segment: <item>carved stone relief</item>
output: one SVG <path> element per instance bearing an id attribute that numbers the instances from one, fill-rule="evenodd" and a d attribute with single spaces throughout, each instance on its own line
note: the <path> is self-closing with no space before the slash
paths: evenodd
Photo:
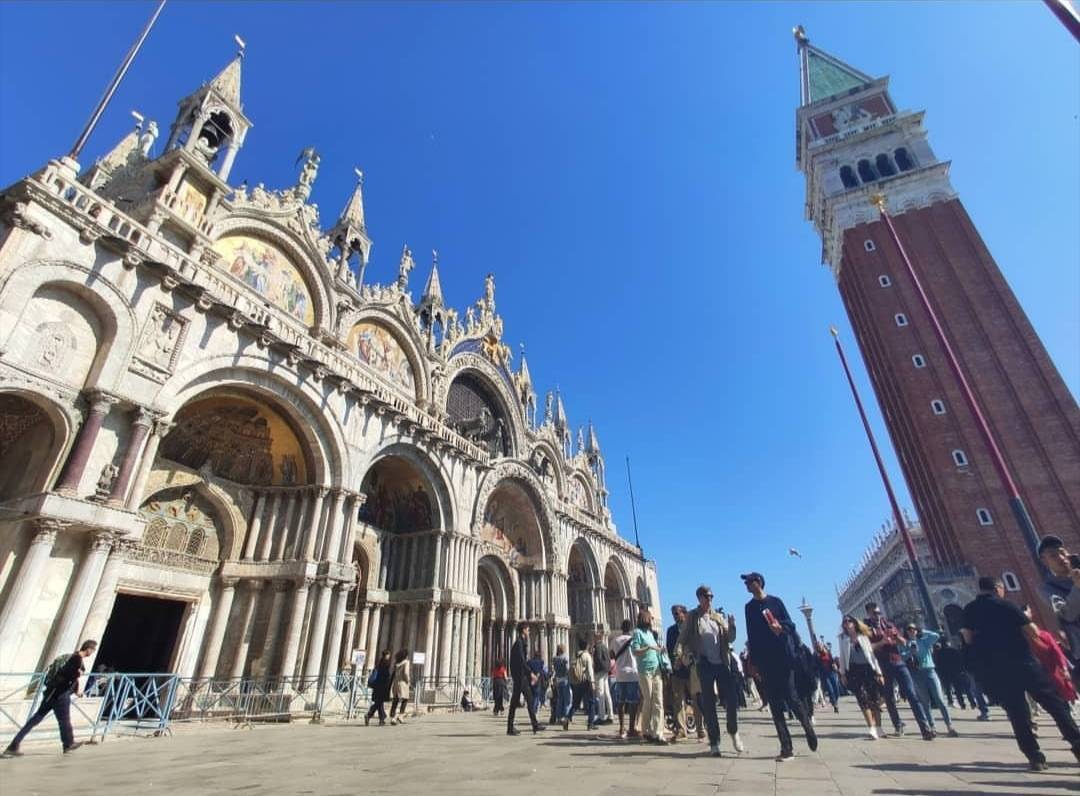
<path id="1" fill-rule="evenodd" d="M 156 302 L 145 325 L 131 366 L 132 370 L 158 382 L 163 383 L 173 371 L 187 328 L 188 321 L 179 314 L 162 304 Z"/>

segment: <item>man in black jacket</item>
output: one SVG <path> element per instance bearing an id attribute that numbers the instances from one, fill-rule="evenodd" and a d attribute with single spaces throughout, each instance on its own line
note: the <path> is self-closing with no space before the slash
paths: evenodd
<path id="1" fill-rule="evenodd" d="M 533 705 L 533 694 L 532 687 L 535 676 L 528 666 L 529 626 L 523 622 L 518 622 L 516 629 L 517 637 L 510 651 L 509 664 L 510 674 L 513 681 L 513 690 L 508 714 L 507 735 L 519 735 L 514 725 L 514 720 L 520 697 L 524 699 L 534 733 L 546 729 L 537 720 Z"/>
<path id="2" fill-rule="evenodd" d="M 84 670 L 83 660 L 94 653 L 97 647 L 97 641 L 89 640 L 83 642 L 78 652 L 73 654 L 57 669 L 48 674 L 44 687 L 44 692 L 41 705 L 22 728 L 4 751 L 2 757 L 13 757 L 23 755 L 19 747 L 25 736 L 51 712 L 55 713 L 59 726 L 64 754 L 69 753 L 83 744 L 74 740 L 70 717 L 70 700 L 73 692 L 78 696 L 83 695 L 79 689 L 79 679 Z"/>

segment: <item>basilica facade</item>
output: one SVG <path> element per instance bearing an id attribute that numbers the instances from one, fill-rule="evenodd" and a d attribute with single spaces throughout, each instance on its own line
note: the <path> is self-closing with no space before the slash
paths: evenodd
<path id="1" fill-rule="evenodd" d="M 164 672 L 207 678 L 326 676 L 386 648 L 422 653 L 424 676 L 454 678 L 487 674 L 493 659 L 506 655 L 516 621 L 528 622 L 542 654 L 631 617 L 639 605 L 659 602 L 655 565 L 616 533 L 607 504 L 604 458 L 593 426 L 572 430 L 559 394 L 538 403 L 524 355 L 513 357 L 496 310 L 494 277 L 487 275 L 475 304 L 461 313 L 444 304 L 436 259 L 416 300 L 410 282 L 414 255 L 404 247 L 393 284 L 368 284 L 363 278 L 372 248 L 365 222 L 361 175 L 336 222 L 324 228 L 310 194 L 320 166 L 317 152 L 304 150 L 297 184 L 282 190 L 230 185 L 229 173 L 250 129 L 241 101 L 241 56 L 179 104 L 178 116 L 160 143 L 155 123 L 142 124 L 89 169 L 60 158 L 0 193 L 0 672 L 33 672 L 86 637 L 101 640 L 96 663 L 121 671 Z"/>

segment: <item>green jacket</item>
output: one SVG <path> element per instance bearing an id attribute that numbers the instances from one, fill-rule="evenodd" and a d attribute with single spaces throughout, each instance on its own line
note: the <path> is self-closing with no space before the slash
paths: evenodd
<path id="1" fill-rule="evenodd" d="M 693 664 L 702 654 L 700 633 L 698 627 L 698 621 L 703 614 L 699 605 L 687 613 L 687 618 L 680 630 L 676 655 L 688 664 Z M 729 664 L 731 643 L 735 641 L 736 633 L 734 622 L 721 612 L 711 610 L 708 615 L 720 627 L 720 648 L 725 664 Z"/>

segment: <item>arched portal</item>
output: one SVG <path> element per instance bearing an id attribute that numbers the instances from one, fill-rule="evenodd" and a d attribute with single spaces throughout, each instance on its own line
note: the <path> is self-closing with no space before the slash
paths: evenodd
<path id="1" fill-rule="evenodd" d="M 49 481 L 64 441 L 64 435 L 54 419 L 38 404 L 16 393 L 0 394 L 0 502 L 43 490 Z"/>
<path id="2" fill-rule="evenodd" d="M 488 676 L 496 660 L 506 661 L 516 621 L 514 585 L 505 561 L 499 557 L 489 554 L 481 557 L 478 564 L 477 586 L 481 603 L 481 618 L 480 659 L 482 663 L 481 676 Z"/>
<path id="3" fill-rule="evenodd" d="M 604 580 L 604 596 L 606 621 L 609 628 L 613 630 L 619 628 L 623 619 L 631 618 L 629 615 L 628 600 L 630 596 L 626 574 L 621 565 L 613 558 L 608 563 L 605 569 Z"/>
<path id="4" fill-rule="evenodd" d="M 591 549 L 584 539 L 580 538 L 571 545 L 567 566 L 567 603 L 571 626 L 571 646 L 576 649 L 576 639 L 590 640 L 593 633 L 601 622 L 599 614 L 602 590 L 597 565 Z"/>
<path id="5" fill-rule="evenodd" d="M 466 372 L 454 379 L 449 389 L 447 401 L 447 410 L 451 424 L 464 436 L 484 448 L 494 457 L 510 456 L 514 454 L 513 445 L 512 422 L 493 389 L 474 373 Z"/>
<path id="6" fill-rule="evenodd" d="M 636 598 L 639 605 L 649 607 L 652 605 L 651 594 L 649 589 L 644 580 L 640 575 L 636 580 Z"/>

